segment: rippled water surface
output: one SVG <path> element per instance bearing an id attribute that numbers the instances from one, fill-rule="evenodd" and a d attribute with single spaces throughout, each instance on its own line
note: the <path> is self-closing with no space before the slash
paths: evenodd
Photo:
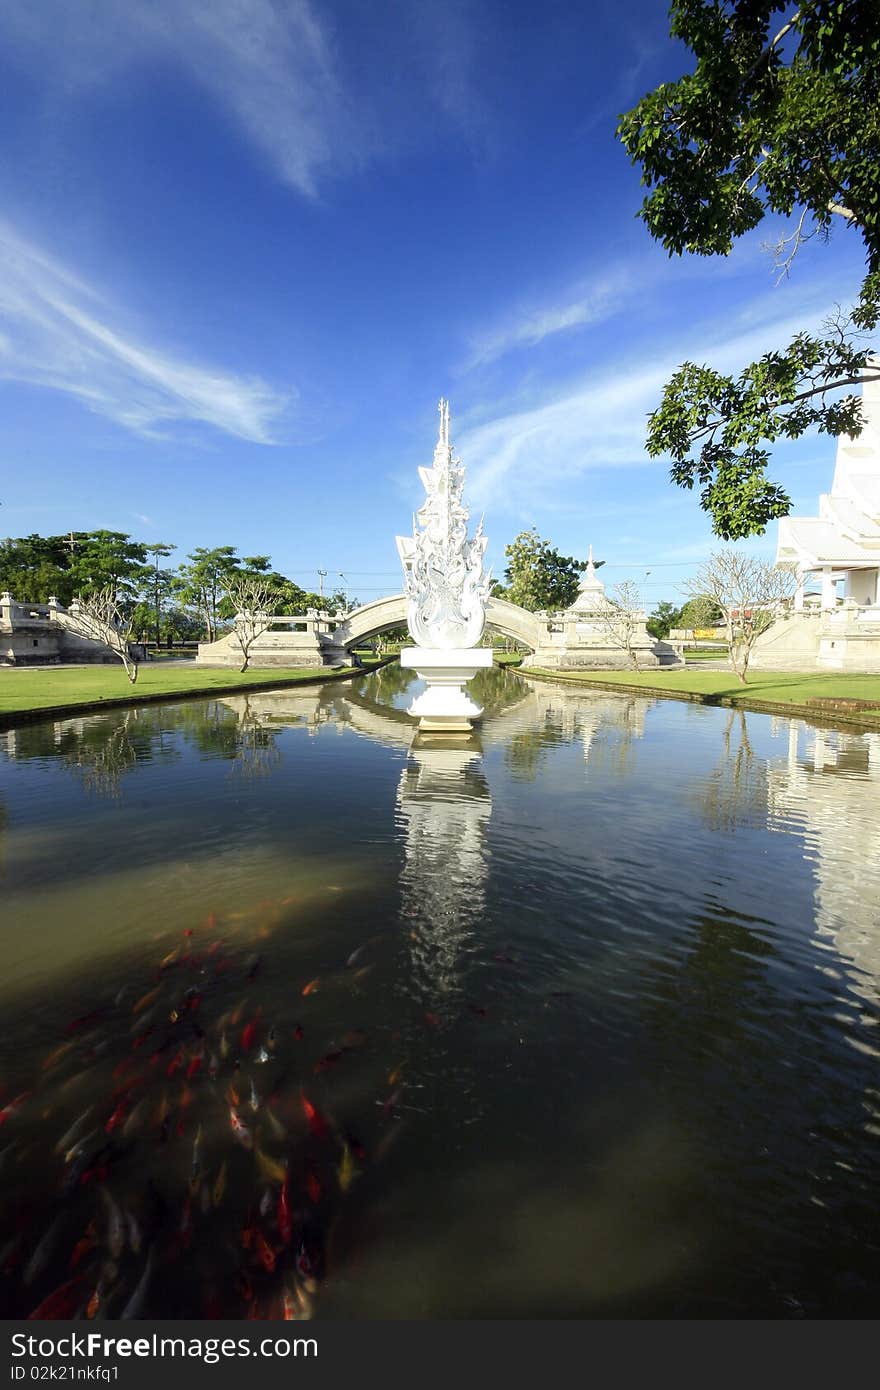
<path id="1" fill-rule="evenodd" d="M 0 1122 L 0 1299 L 5 1316 L 308 1316 L 340 1318 L 646 1316 L 864 1316 L 876 1313 L 880 1291 L 880 815 L 880 733 L 835 732 L 780 718 L 533 683 L 496 670 L 475 683 L 487 716 L 470 744 L 413 743 L 409 675 L 392 666 L 358 682 L 134 709 L 0 730 L 0 882 L 3 942 Z"/>

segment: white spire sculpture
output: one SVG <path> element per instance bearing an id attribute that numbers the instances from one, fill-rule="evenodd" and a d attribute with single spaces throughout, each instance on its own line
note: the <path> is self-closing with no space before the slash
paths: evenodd
<path id="1" fill-rule="evenodd" d="M 482 570 L 487 542 L 480 523 L 473 539 L 468 539 L 467 526 L 469 514 L 462 500 L 464 468 L 454 454 L 449 435 L 449 402 L 441 398 L 439 431 L 432 468 L 419 467 L 427 498 L 415 516 L 412 537 L 397 537 L 397 546 L 404 572 L 408 629 L 417 647 L 401 651 L 401 665 L 416 670 L 429 688 L 411 705 L 409 713 L 420 719 L 420 729 L 447 732 L 469 730 L 482 712 L 462 690 L 479 668 L 492 665 L 492 650 L 477 647 L 485 626 L 485 609 L 492 578 Z"/>

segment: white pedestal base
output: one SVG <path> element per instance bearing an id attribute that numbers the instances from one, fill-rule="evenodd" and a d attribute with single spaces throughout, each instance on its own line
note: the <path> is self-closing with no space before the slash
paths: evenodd
<path id="1" fill-rule="evenodd" d="M 493 653 L 490 648 L 453 649 L 445 650 L 413 647 L 403 649 L 400 654 L 401 667 L 415 670 L 418 677 L 426 682 L 427 688 L 409 707 L 408 713 L 419 720 L 419 730 L 427 732 L 467 732 L 484 711 L 469 698 L 462 687 L 476 675 L 477 670 L 492 667 Z"/>

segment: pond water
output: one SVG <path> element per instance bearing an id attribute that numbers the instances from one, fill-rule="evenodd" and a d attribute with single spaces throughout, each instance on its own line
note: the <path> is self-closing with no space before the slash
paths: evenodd
<path id="1" fill-rule="evenodd" d="M 629 1316 L 872 1316 L 880 1293 L 880 816 L 880 733 L 838 732 L 782 718 L 536 683 L 494 669 L 473 684 L 486 718 L 470 743 L 418 743 L 405 710 L 418 684 L 394 665 L 361 681 L 109 712 L 0 730 L 0 881 L 3 943 L 0 1123 L 0 1303 L 4 1316 L 409 1318 Z"/>

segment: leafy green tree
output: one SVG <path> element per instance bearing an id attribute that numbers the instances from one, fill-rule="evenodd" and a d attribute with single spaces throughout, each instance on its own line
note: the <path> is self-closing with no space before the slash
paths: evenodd
<path id="1" fill-rule="evenodd" d="M 554 611 L 566 608 L 575 600 L 579 586 L 579 575 L 586 567 L 586 563 L 562 555 L 537 534 L 535 527 L 520 533 L 504 550 L 509 562 L 505 570 L 506 588 L 505 597 L 510 601 L 532 611 Z"/>
<path id="2" fill-rule="evenodd" d="M 149 572 L 146 546 L 124 533 L 101 529 L 83 534 L 74 541 L 71 568 L 76 593 L 80 598 L 101 592 L 103 601 L 106 596 L 103 591 L 111 589 L 123 606 L 130 606 L 138 589 L 145 581 Z"/>
<path id="3" fill-rule="evenodd" d="M 702 507 L 711 514 L 715 532 L 729 540 L 763 532 L 770 520 L 788 514 L 792 502 L 783 488 L 766 477 L 770 445 L 780 438 L 796 439 L 809 429 L 858 435 L 862 422 L 860 398 L 838 390 L 880 376 L 865 335 L 876 329 L 880 310 L 880 4 L 872 0 L 710 0 L 672 0 L 670 32 L 687 46 L 696 59 L 694 71 L 649 93 L 619 121 L 618 134 L 649 191 L 639 212 L 651 235 L 672 254 L 727 255 L 735 240 L 775 213 L 796 219 L 775 248 L 779 273 L 787 275 L 800 247 L 809 239 L 827 240 L 835 224 L 860 237 L 866 251 L 866 274 L 853 309 L 827 324 L 820 335 L 799 332 L 786 347 L 770 352 L 731 375 L 687 361 L 674 373 L 649 421 L 647 448 L 650 456 L 672 455 L 671 479 L 687 489 L 700 485 Z"/>
<path id="4" fill-rule="evenodd" d="M 198 547 L 188 557 L 189 563 L 180 567 L 176 588 L 182 603 L 197 612 L 203 621 L 208 642 L 216 641 L 218 627 L 219 609 L 226 592 L 228 581 L 238 569 L 238 559 L 235 546 L 225 546 L 212 548 Z"/>
<path id="5" fill-rule="evenodd" d="M 71 564 L 70 537 L 48 537 L 32 534 L 26 537 L 8 538 L 0 542 L 0 590 L 8 589 L 19 602 L 44 602 L 53 594 L 66 607 L 75 593 Z"/>
<path id="6" fill-rule="evenodd" d="M 657 639 L 665 639 L 673 627 L 679 627 L 681 610 L 669 601 L 660 601 L 647 621 L 646 626 L 649 633 Z"/>
<path id="7" fill-rule="evenodd" d="M 716 626 L 722 622 L 723 616 L 722 610 L 718 602 L 709 593 L 698 593 L 693 597 L 687 600 L 681 609 L 678 616 L 678 622 L 672 625 L 690 630 L 697 628 Z"/>
<path id="8" fill-rule="evenodd" d="M 161 638 L 161 622 L 163 602 L 169 598 L 173 588 L 174 574 L 173 570 L 160 568 L 159 560 L 167 557 L 177 548 L 173 544 L 156 542 L 145 547 L 154 562 L 149 580 L 150 597 L 152 602 L 155 640 L 158 646 Z"/>

